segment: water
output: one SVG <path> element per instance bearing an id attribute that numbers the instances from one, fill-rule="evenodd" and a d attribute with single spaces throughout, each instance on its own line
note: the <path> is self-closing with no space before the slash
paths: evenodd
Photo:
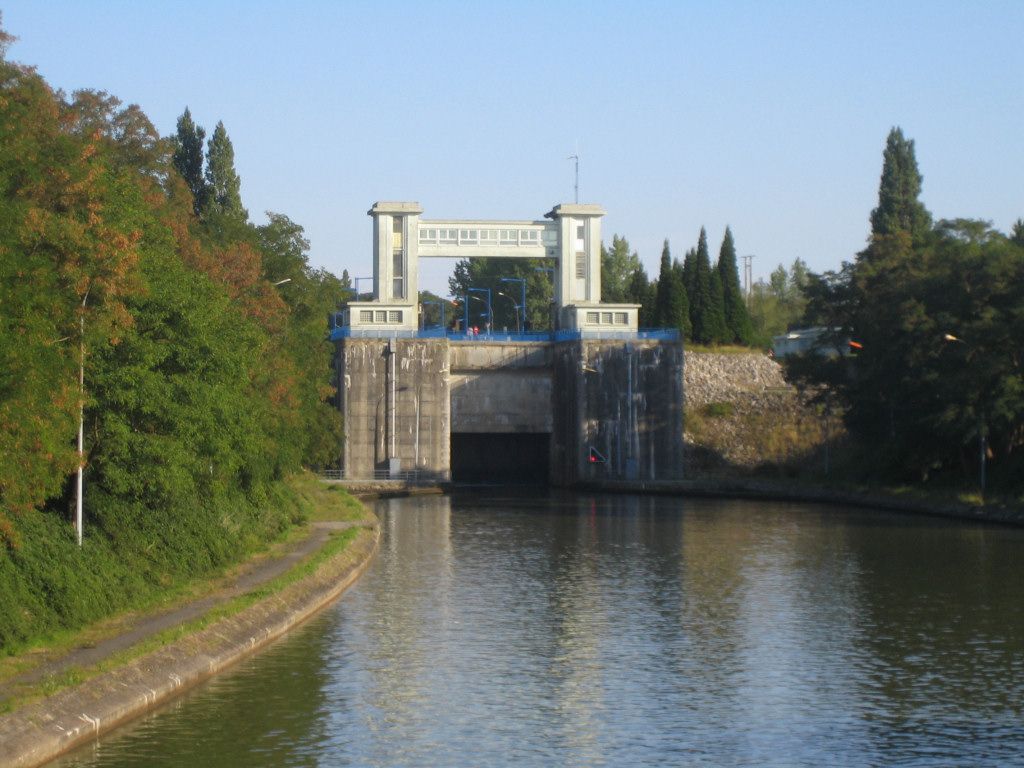
<path id="1" fill-rule="evenodd" d="M 164 709 L 66 758 L 60 766 L 959 766 L 1024 766 L 1024 531 L 812 505 L 612 496 L 462 495 L 379 502 L 384 535 L 377 561 L 340 602 L 263 653 Z"/>

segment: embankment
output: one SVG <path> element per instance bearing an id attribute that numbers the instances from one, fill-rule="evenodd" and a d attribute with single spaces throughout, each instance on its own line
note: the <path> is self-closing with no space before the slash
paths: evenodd
<path id="1" fill-rule="evenodd" d="M 41 764 L 177 696 L 276 639 L 326 606 L 357 580 L 372 559 L 379 545 L 380 526 L 360 527 L 353 541 L 339 554 L 320 564 L 311 574 L 236 613 L 146 655 L 0 718 L 0 765 L 11 768 L 28 768 Z"/>

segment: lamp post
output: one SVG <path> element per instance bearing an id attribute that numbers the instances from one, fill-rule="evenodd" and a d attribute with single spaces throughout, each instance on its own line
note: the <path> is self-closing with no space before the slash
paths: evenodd
<path id="1" fill-rule="evenodd" d="M 516 322 L 516 326 L 517 334 L 521 332 L 520 328 L 520 324 L 519 307 L 516 303 L 514 298 L 500 291 L 496 295 L 509 299 L 512 304 L 514 312 Z"/>
<path id="2" fill-rule="evenodd" d="M 472 296 L 473 293 L 482 293 L 486 295 L 486 313 L 488 332 L 493 319 L 492 310 L 492 292 L 490 288 L 469 288 L 468 291 L 467 297 Z M 468 310 L 468 299 L 467 302 L 467 312 L 466 317 L 468 326 L 469 315 Z"/>
<path id="3" fill-rule="evenodd" d="M 517 315 L 517 325 L 520 331 L 525 330 L 526 320 L 526 278 L 500 278 L 499 282 L 506 283 L 519 283 L 521 291 L 521 299 L 518 307 L 521 317 Z"/>

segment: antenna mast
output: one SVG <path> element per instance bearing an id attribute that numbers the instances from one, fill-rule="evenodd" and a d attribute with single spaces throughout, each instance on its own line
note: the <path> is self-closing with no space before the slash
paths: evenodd
<path id="1" fill-rule="evenodd" d="M 574 201 L 577 205 L 579 202 L 579 157 L 577 153 L 566 158 L 575 161 L 575 170 L 574 193 Z"/>

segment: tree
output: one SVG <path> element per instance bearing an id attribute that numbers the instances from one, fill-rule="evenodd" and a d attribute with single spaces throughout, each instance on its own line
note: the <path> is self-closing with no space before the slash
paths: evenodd
<path id="1" fill-rule="evenodd" d="M 695 248 L 689 248 L 686 253 L 680 269 L 680 278 L 687 294 L 692 326 L 693 310 L 696 300 L 696 277 L 697 271 L 696 267 L 697 253 Z"/>
<path id="2" fill-rule="evenodd" d="M 727 227 L 723 239 L 717 265 L 717 270 L 722 286 L 724 315 L 728 334 L 728 341 L 750 346 L 754 340 L 753 327 L 739 283 L 735 246 L 731 229 Z"/>
<path id="3" fill-rule="evenodd" d="M 684 337 L 689 335 L 690 329 L 686 292 L 680 281 L 678 273 L 673 264 L 670 253 L 669 242 L 666 238 L 664 242 L 656 291 L 655 304 L 655 324 L 661 327 L 678 329 Z"/>
<path id="4" fill-rule="evenodd" d="M 638 323 L 641 328 L 653 327 L 657 324 L 654 313 L 656 300 L 655 288 L 649 280 L 642 264 L 637 264 L 630 276 L 627 295 L 627 302 L 641 304 L 638 316 Z"/>
<path id="5" fill-rule="evenodd" d="M 880 181 L 878 206 L 872 211 L 870 218 L 873 238 L 892 236 L 902 233 L 908 235 L 915 244 L 928 233 L 931 225 L 931 216 L 919 200 L 923 180 L 917 165 L 913 140 L 906 140 L 900 128 L 894 126 L 889 133 L 883 156 L 883 167 Z"/>
<path id="6" fill-rule="evenodd" d="M 838 329 L 831 342 L 839 350 L 843 336 L 859 343 L 856 356 L 813 357 L 786 362 L 791 376 L 841 400 L 846 428 L 863 453 L 864 466 L 876 475 L 892 480 L 925 480 L 937 474 L 979 477 L 979 450 L 1009 486 L 1019 488 L 1024 462 L 1024 370 L 1019 341 L 1024 335 L 1024 246 L 993 230 L 988 222 L 963 219 L 945 220 L 926 230 L 930 217 L 916 199 L 921 180 L 913 160 L 912 145 L 895 130 L 889 136 L 877 210 L 872 215 L 873 232 L 868 247 L 840 272 L 811 277 L 805 292 L 809 299 L 806 320 Z"/>
<path id="7" fill-rule="evenodd" d="M 208 188 L 206 206 L 207 215 L 219 217 L 233 223 L 245 223 L 248 219 L 248 213 L 243 207 L 240 195 L 240 179 L 235 169 L 233 147 L 222 121 L 218 123 L 209 140 L 206 157 L 206 183 Z"/>
<path id="8" fill-rule="evenodd" d="M 205 130 L 194 122 L 187 106 L 184 112 L 178 119 L 176 133 L 173 139 L 173 164 L 186 183 L 193 196 L 193 208 L 196 215 L 200 215 L 206 207 L 209 191 L 203 169 L 203 144 L 205 137 Z"/>
<path id="9" fill-rule="evenodd" d="M 691 272 L 692 292 L 689 297 L 693 340 L 699 344 L 711 344 L 717 341 L 716 333 L 719 329 L 718 318 L 723 314 L 720 303 L 717 307 L 713 303 L 711 280 L 711 269 L 706 232 L 702 226 Z"/>
<path id="10" fill-rule="evenodd" d="M 457 262 L 453 273 L 448 282 L 451 297 L 460 302 L 460 309 L 451 308 L 459 317 L 449 315 L 450 320 L 463 320 L 461 304 L 471 288 L 489 288 L 491 292 L 492 311 L 494 315 L 492 326 L 496 329 L 506 328 L 514 330 L 517 326 L 515 306 L 521 301 L 521 287 L 516 283 L 502 282 L 501 278 L 526 279 L 526 318 L 528 329 L 536 330 L 553 327 L 553 286 L 547 270 L 551 268 L 551 261 L 544 259 L 499 258 L 479 258 Z M 486 321 L 484 304 L 476 299 L 470 299 L 470 325 L 482 325 Z"/>
<path id="11" fill-rule="evenodd" d="M 606 249 L 602 243 L 601 250 L 601 299 L 607 303 L 622 303 L 634 301 L 630 296 L 630 282 L 637 268 L 641 266 L 639 256 L 635 251 L 631 253 L 628 241 L 623 237 L 614 234 L 611 249 Z"/>
<path id="12" fill-rule="evenodd" d="M 1018 218 L 1013 225 L 1010 238 L 1013 243 L 1020 246 L 1024 246 L 1024 218 Z"/>
<path id="13" fill-rule="evenodd" d="M 724 291 L 720 275 L 716 269 L 711 269 L 710 274 L 710 289 L 709 294 L 710 298 L 708 310 L 707 332 L 712 344 L 720 344 L 730 342 L 732 338 L 727 326 L 724 311 Z"/>

